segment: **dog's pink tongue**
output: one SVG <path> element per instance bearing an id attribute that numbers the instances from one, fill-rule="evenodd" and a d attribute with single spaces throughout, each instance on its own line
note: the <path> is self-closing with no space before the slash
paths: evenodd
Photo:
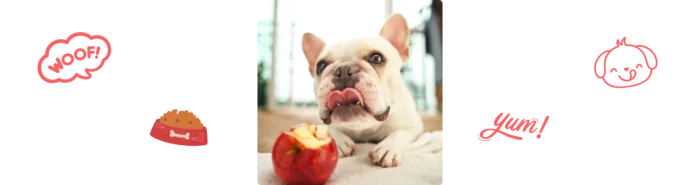
<path id="1" fill-rule="evenodd" d="M 337 105 L 345 105 L 352 104 L 358 102 L 360 103 L 360 105 L 364 106 L 364 102 L 363 101 L 362 96 L 356 89 L 352 88 L 347 88 L 342 91 L 342 92 L 337 90 L 333 91 L 329 96 L 327 103 L 327 106 L 332 110 L 334 110 Z"/>

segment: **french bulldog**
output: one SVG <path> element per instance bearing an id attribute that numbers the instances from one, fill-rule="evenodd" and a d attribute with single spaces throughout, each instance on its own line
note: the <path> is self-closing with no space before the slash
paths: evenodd
<path id="1" fill-rule="evenodd" d="M 400 70 L 402 66 L 409 57 L 409 29 L 405 18 L 400 14 L 393 14 L 385 22 L 378 35 L 340 42 L 329 46 L 319 37 L 311 33 L 304 33 L 302 40 L 302 50 L 308 61 L 310 74 L 315 79 L 314 86 L 315 97 L 319 106 L 319 115 L 322 121 L 329 126 L 329 131 L 337 145 L 340 157 L 350 156 L 354 154 L 356 143 L 369 142 L 377 144 L 369 154 L 374 164 L 384 167 L 396 167 L 401 163 L 402 152 L 408 149 L 408 145 L 418 137 L 424 130 L 421 118 L 417 112 L 414 100 L 410 92 L 404 83 Z"/>

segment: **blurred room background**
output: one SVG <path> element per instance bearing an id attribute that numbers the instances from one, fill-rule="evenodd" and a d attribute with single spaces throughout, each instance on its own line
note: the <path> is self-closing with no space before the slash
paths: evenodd
<path id="1" fill-rule="evenodd" d="M 258 140 L 259 144 L 258 152 L 269 152 L 275 139 L 280 133 L 289 129 L 293 125 L 304 122 L 321 123 L 317 112 L 313 89 L 313 80 L 308 71 L 308 64 L 301 48 L 301 36 L 306 32 L 312 32 L 329 43 L 360 36 L 377 35 L 387 17 L 393 13 L 400 13 L 405 16 L 411 29 L 410 48 L 410 58 L 401 70 L 406 84 L 413 95 L 419 112 L 422 116 L 427 131 L 442 130 L 442 47 L 442 5 L 440 0 L 265 0 L 258 0 L 258 8 Z"/>

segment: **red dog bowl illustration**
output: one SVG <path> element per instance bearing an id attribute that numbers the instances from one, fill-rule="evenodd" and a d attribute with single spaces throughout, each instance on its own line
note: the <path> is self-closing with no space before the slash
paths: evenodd
<path id="1" fill-rule="evenodd" d="M 191 112 L 174 110 L 164 114 L 161 118 L 156 120 L 152 128 L 150 135 L 155 138 L 164 142 L 180 145 L 191 146 L 200 146 L 208 144 L 207 134 L 207 130 L 195 116 Z"/>

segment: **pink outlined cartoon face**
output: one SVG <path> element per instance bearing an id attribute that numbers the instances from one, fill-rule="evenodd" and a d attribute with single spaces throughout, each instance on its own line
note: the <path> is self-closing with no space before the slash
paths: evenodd
<path id="1" fill-rule="evenodd" d="M 615 46 L 610 47 L 600 52 L 593 60 L 593 75 L 604 85 L 609 88 L 615 90 L 624 90 L 632 88 L 636 88 L 649 82 L 660 65 L 661 61 L 653 48 L 643 44 L 632 44 L 627 41 L 628 40 L 628 36 L 623 36 L 616 39 Z M 623 84 L 615 84 L 609 81 L 605 78 L 608 73 L 608 60 L 614 51 L 622 48 L 631 48 L 642 54 L 642 58 L 644 58 L 644 62 L 636 61 L 632 67 L 624 66 L 620 69 L 613 65 L 610 66 L 610 74 L 614 75 Z M 648 73 L 644 79 L 634 82 L 638 78 L 640 69 L 646 69 Z M 622 72 L 628 73 L 627 77 L 624 77 L 621 73 Z M 601 65 L 601 71 L 597 70 L 599 65 Z M 650 55 L 653 61 L 648 60 Z"/>

